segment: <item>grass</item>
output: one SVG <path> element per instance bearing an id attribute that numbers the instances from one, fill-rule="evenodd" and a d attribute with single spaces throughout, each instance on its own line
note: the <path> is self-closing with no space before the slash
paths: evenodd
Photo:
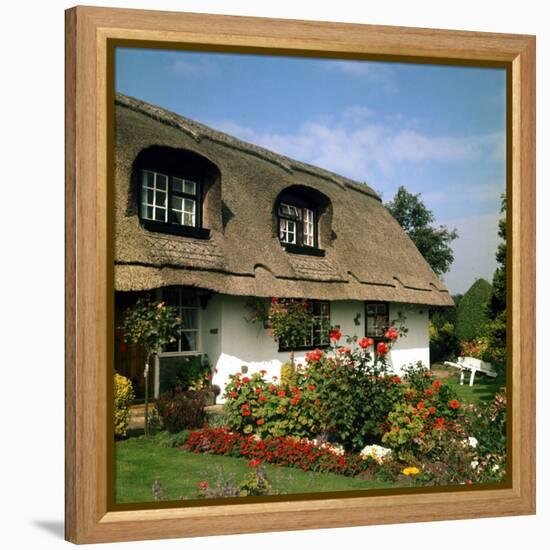
<path id="1" fill-rule="evenodd" d="M 499 374 L 496 378 L 492 378 L 480 373 L 476 373 L 473 387 L 469 387 L 469 373 L 465 373 L 464 384 L 460 386 L 460 376 L 459 372 L 452 372 L 455 370 L 439 365 L 434 365 L 432 369 L 435 375 L 450 386 L 456 391 L 459 400 L 463 402 L 472 403 L 476 405 L 482 405 L 490 402 L 498 391 L 506 385 L 505 374 Z"/>
<path id="2" fill-rule="evenodd" d="M 116 443 L 116 502 L 121 503 L 153 502 L 152 491 L 153 479 L 158 478 L 163 486 L 167 497 L 171 500 L 177 500 L 183 497 L 192 498 L 196 497 L 198 483 L 203 480 L 214 482 L 222 470 L 225 475 L 235 475 L 238 481 L 250 470 L 245 459 L 204 454 L 195 454 L 175 448 L 161 447 L 144 438 L 133 438 Z M 266 465 L 267 474 L 275 489 L 282 493 L 304 493 L 362 489 L 371 489 L 395 486 L 391 483 L 340 476 L 335 474 L 318 474 L 291 468 Z"/>

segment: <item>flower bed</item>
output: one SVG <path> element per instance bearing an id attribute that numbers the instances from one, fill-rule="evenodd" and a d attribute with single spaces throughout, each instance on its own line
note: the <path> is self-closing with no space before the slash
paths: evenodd
<path id="1" fill-rule="evenodd" d="M 184 447 L 195 453 L 205 453 L 245 458 L 256 461 L 262 461 L 270 464 L 293 467 L 308 471 L 323 473 L 334 473 L 347 476 L 354 476 L 366 469 L 373 463 L 372 459 L 344 452 L 342 448 L 325 443 L 319 444 L 313 441 L 288 437 L 271 437 L 260 439 L 252 435 L 248 436 L 233 432 L 225 428 L 213 428 L 208 427 L 191 433 Z"/>

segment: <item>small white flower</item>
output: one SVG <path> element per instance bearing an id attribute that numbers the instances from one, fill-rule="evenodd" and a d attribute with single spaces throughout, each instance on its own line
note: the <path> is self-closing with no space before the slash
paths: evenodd
<path id="1" fill-rule="evenodd" d="M 468 439 L 468 443 L 470 447 L 475 448 L 478 446 L 478 440 L 474 437 L 469 437 Z"/>
<path id="2" fill-rule="evenodd" d="M 472 461 L 470 465 L 472 470 L 476 469 L 479 463 L 477 460 L 473 460 L 475 461 Z"/>
<path id="3" fill-rule="evenodd" d="M 492 468 L 492 472 L 496 472 L 500 469 L 498 464 L 495 464 Z"/>

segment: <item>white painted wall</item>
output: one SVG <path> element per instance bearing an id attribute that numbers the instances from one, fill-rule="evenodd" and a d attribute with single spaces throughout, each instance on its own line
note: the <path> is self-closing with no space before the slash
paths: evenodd
<path id="1" fill-rule="evenodd" d="M 399 312 L 403 313 L 405 317 L 404 326 L 408 329 L 408 333 L 397 340 L 390 353 L 390 360 L 393 371 L 397 374 L 401 374 L 402 368 L 406 365 L 420 361 L 427 367 L 430 367 L 429 339 L 428 325 L 429 315 L 427 306 L 410 305 L 406 304 L 392 303 L 390 306 L 390 321 L 399 317 Z"/>
<path id="2" fill-rule="evenodd" d="M 216 370 L 213 380 L 223 391 L 229 376 L 241 371 L 242 366 L 248 367 L 248 375 L 266 369 L 268 377 L 280 376 L 280 366 L 291 358 L 289 352 L 279 353 L 277 343 L 268 335 L 267 330 L 257 323 L 247 323 L 244 318 L 248 312 L 245 306 L 247 299 L 243 297 L 217 295 L 212 298 L 202 316 L 202 351 L 208 355 L 211 363 Z M 410 306 L 402 304 L 390 304 L 390 319 L 396 319 L 400 310 L 406 315 L 406 325 L 409 330 L 407 335 L 399 339 L 389 355 L 394 372 L 399 373 L 404 365 L 420 361 L 429 366 L 428 308 L 423 306 Z M 331 324 L 340 326 L 342 333 L 347 336 L 356 336 L 360 338 L 364 336 L 364 301 L 339 301 L 331 303 Z M 296 353 L 296 362 L 305 361 L 305 353 Z"/>

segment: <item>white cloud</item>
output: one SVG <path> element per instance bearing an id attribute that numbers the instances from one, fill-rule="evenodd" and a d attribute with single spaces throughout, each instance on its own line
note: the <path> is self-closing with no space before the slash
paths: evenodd
<path id="1" fill-rule="evenodd" d="M 170 69 L 173 74 L 177 76 L 191 77 L 204 76 L 212 76 L 216 74 L 216 66 L 207 60 L 195 61 L 176 60 L 171 64 Z"/>
<path id="2" fill-rule="evenodd" d="M 387 92 L 397 92 L 398 90 L 395 80 L 394 71 L 386 64 L 376 62 L 362 61 L 333 61 L 322 64 L 324 69 L 339 72 L 354 77 L 364 78 L 373 84 L 377 85 Z"/>
<path id="3" fill-rule="evenodd" d="M 502 137 L 499 133 L 474 136 L 457 137 L 433 136 L 418 131 L 398 129 L 392 124 L 377 123 L 373 111 L 366 106 L 356 105 L 344 111 L 337 119 L 330 121 L 302 123 L 293 133 L 264 132 L 243 126 L 228 119 L 208 122 L 213 126 L 245 140 L 267 148 L 290 157 L 311 163 L 361 181 L 367 181 L 381 173 L 387 176 L 393 175 L 397 167 L 405 163 L 438 162 L 455 162 L 492 157 L 500 146 Z"/>

